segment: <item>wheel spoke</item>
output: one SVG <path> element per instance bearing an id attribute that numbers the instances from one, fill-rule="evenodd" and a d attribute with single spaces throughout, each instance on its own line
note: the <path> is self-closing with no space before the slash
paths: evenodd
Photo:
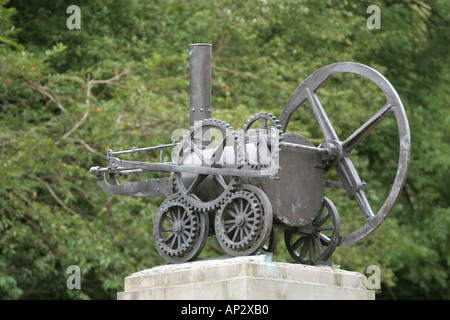
<path id="1" fill-rule="evenodd" d="M 215 150 L 213 154 L 211 159 L 211 163 L 217 163 L 220 159 L 222 155 L 226 145 L 228 139 L 226 136 Z"/>
<path id="2" fill-rule="evenodd" d="M 382 108 L 344 141 L 342 146 L 345 151 L 350 152 L 371 133 L 375 129 L 377 125 L 381 123 L 384 119 L 392 110 L 392 104 L 388 103 Z"/>
<path id="3" fill-rule="evenodd" d="M 186 191 L 186 194 L 189 195 L 193 192 L 193 190 L 209 175 L 198 175 L 194 180 Z"/>
<path id="4" fill-rule="evenodd" d="M 234 243 L 236 240 L 236 238 L 238 234 L 239 230 L 237 228 L 236 231 L 234 233 L 232 240 Z"/>
<path id="5" fill-rule="evenodd" d="M 187 211 L 185 210 L 183 210 L 180 220 L 184 223 L 188 222 L 190 219 L 189 215 L 188 217 L 187 215 Z"/>
<path id="6" fill-rule="evenodd" d="M 325 227 L 321 227 L 317 228 L 317 231 L 329 231 L 333 229 L 332 226 L 327 226 Z"/>
<path id="7" fill-rule="evenodd" d="M 247 227 L 252 230 L 257 230 L 258 228 L 258 226 L 247 224 Z"/>
<path id="8" fill-rule="evenodd" d="M 304 243 L 306 238 L 305 237 L 301 237 L 291 245 L 292 250 L 294 250 L 295 251 L 298 247 Z"/>
<path id="9" fill-rule="evenodd" d="M 345 190 L 351 195 L 353 195 L 361 184 L 361 180 L 351 159 L 347 156 L 348 157 L 343 157 L 341 161 L 336 165 L 336 170 L 343 184 Z"/>
<path id="10" fill-rule="evenodd" d="M 319 237 L 314 237 L 314 241 L 319 251 L 319 252 L 321 256 L 324 252 L 324 249 L 320 240 Z M 319 235 L 320 237 L 320 234 Z"/>
<path id="11" fill-rule="evenodd" d="M 306 259 L 306 254 L 308 253 L 309 245 L 309 239 L 305 238 L 305 242 L 302 248 L 300 254 L 300 256 L 302 259 Z"/>
<path id="12" fill-rule="evenodd" d="M 227 213 L 233 217 L 234 218 L 236 218 L 237 214 L 237 213 L 232 210 L 228 208 L 227 209 Z"/>
<path id="13" fill-rule="evenodd" d="M 232 232 L 235 228 L 236 228 L 238 227 L 234 224 L 227 230 L 226 231 L 227 235 L 228 234 Z"/>
<path id="14" fill-rule="evenodd" d="M 186 230 L 183 230 L 182 234 L 181 234 L 183 238 L 183 242 L 187 242 L 185 241 L 189 238 L 188 237 L 192 235 L 192 232 L 189 231 L 185 229 Z"/>
<path id="15" fill-rule="evenodd" d="M 332 240 L 329 237 L 322 233 L 319 233 L 318 235 L 318 239 L 319 239 L 327 243 L 328 243 Z"/>
<path id="16" fill-rule="evenodd" d="M 222 175 L 218 175 L 216 176 L 217 175 L 213 176 L 214 178 L 220 185 L 225 191 L 228 186 L 224 179 Z"/>
<path id="17" fill-rule="evenodd" d="M 174 233 L 170 233 L 168 237 L 163 239 L 163 240 L 166 244 L 173 238 L 171 237 L 175 237 L 175 234 Z"/>
<path id="18" fill-rule="evenodd" d="M 250 204 L 248 201 L 243 211 L 243 215 L 244 213 L 247 217 L 251 215 L 252 213 L 251 209 L 249 212 L 248 209 L 250 205 Z"/>
<path id="19" fill-rule="evenodd" d="M 359 206 L 366 220 L 374 216 L 374 214 L 368 200 L 364 191 L 363 189 L 359 190 L 355 193 L 355 199 Z"/>
<path id="20" fill-rule="evenodd" d="M 315 247 L 314 238 L 312 235 L 311 238 L 309 240 L 309 256 L 310 260 L 315 260 Z"/>
<path id="21" fill-rule="evenodd" d="M 328 211 L 324 216 L 317 221 L 314 222 L 314 225 L 317 227 L 319 227 L 323 225 L 330 217 L 330 215 Z"/>
<path id="22" fill-rule="evenodd" d="M 315 115 L 321 129 L 327 142 L 334 141 L 339 141 L 338 137 L 325 111 L 318 98 L 316 93 L 307 88 L 306 90 L 308 94 L 308 100 Z"/>
<path id="23" fill-rule="evenodd" d="M 170 214 L 170 216 L 173 222 L 175 222 L 179 219 L 178 218 L 175 213 L 174 210 L 173 206 L 169 211 L 168 214 Z"/>
<path id="24" fill-rule="evenodd" d="M 262 120 L 261 129 L 267 129 L 267 119 L 263 118 Z"/>
<path id="25" fill-rule="evenodd" d="M 192 149 L 199 158 L 201 162 L 203 162 L 203 158 L 204 158 L 203 154 L 199 148 L 198 150 L 198 148 L 195 144 L 193 140 L 191 140 L 191 151 Z M 192 161 L 194 160 L 192 157 Z"/>
<path id="26" fill-rule="evenodd" d="M 336 170 L 341 180 L 346 191 L 352 196 L 354 196 L 366 220 L 374 215 L 364 191 L 364 185 L 361 180 L 359 176 L 353 163 L 349 157 L 344 157 L 336 166 Z"/>
<path id="27" fill-rule="evenodd" d="M 172 234 L 173 236 L 173 237 L 170 247 L 172 250 L 174 247 L 174 245 L 177 239 L 178 238 L 176 234 Z"/>
<path id="28" fill-rule="evenodd" d="M 240 210 L 239 210 L 237 201 L 236 200 L 233 204 L 235 209 L 235 213 L 237 214 L 240 213 Z"/>
<path id="29" fill-rule="evenodd" d="M 168 222 L 169 222 L 169 224 L 173 225 L 174 223 L 173 219 L 167 215 L 166 215 L 164 220 Z"/>

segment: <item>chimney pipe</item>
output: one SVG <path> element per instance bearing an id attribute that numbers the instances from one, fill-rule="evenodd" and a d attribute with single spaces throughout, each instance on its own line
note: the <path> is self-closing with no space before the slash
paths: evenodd
<path id="1" fill-rule="evenodd" d="M 189 59 L 190 89 L 190 126 L 193 127 L 195 121 L 199 121 L 210 118 L 212 114 L 211 97 L 211 49 L 212 45 L 204 43 L 190 44 Z"/>

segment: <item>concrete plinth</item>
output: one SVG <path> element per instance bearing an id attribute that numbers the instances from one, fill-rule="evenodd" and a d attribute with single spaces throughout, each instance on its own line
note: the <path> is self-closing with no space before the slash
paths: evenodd
<path id="1" fill-rule="evenodd" d="M 335 267 L 323 266 L 311 266 L 296 264 L 273 262 L 270 256 L 261 255 L 256 256 L 209 260 L 202 260 L 176 265 L 163 265 L 135 273 L 125 279 L 125 285 L 124 292 L 118 292 L 118 300 L 273 300 L 328 299 L 375 300 L 375 292 L 366 289 L 366 277 L 360 273 L 341 270 Z"/>

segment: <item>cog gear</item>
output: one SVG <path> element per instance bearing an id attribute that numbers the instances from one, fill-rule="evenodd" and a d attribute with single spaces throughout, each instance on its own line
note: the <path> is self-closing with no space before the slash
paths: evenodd
<path id="1" fill-rule="evenodd" d="M 205 119 L 194 127 L 192 131 L 186 136 L 178 147 L 175 162 L 180 165 L 187 164 L 209 165 L 213 167 L 219 168 L 226 165 L 233 165 L 237 168 L 241 167 L 244 162 L 244 157 L 242 148 L 232 128 L 224 121 L 216 119 Z M 174 192 L 178 192 L 190 208 L 198 211 L 205 212 L 219 208 L 225 199 L 235 188 L 239 180 L 239 177 L 229 177 L 225 178 L 221 175 L 211 174 L 191 174 L 175 172 L 171 176 L 172 187 Z M 208 192 L 202 194 L 201 190 L 198 191 L 201 184 L 204 188 L 208 188 Z M 233 149 L 231 154 L 225 150 L 227 145 L 231 145 Z M 232 161 L 224 159 L 227 157 L 233 157 Z M 211 187 L 211 183 L 219 184 L 217 186 Z M 215 194 L 211 190 L 218 190 Z"/>
<path id="2" fill-rule="evenodd" d="M 263 209 L 259 200 L 253 193 L 246 191 L 235 191 L 226 200 L 217 213 L 215 217 L 215 231 L 218 242 L 226 253 L 235 256 L 248 254 L 247 249 L 253 250 L 252 246 L 258 238 L 261 232 L 264 216 Z"/>
<path id="3" fill-rule="evenodd" d="M 173 194 L 167 198 L 161 205 L 156 215 L 154 225 L 154 238 L 157 250 L 163 258 L 165 258 L 168 262 L 177 263 L 189 261 L 196 258 L 203 248 L 206 241 L 209 223 L 207 215 L 191 210 L 180 198 L 180 194 Z"/>
<path id="4" fill-rule="evenodd" d="M 264 139 L 270 138 L 270 141 L 278 140 L 278 146 L 273 147 L 271 144 L 266 142 L 267 147 L 266 154 L 258 156 L 258 152 L 256 153 L 257 159 L 251 159 L 250 153 L 246 148 L 245 157 L 245 162 L 251 169 L 259 169 L 269 167 L 271 162 L 265 161 L 261 161 L 261 156 L 266 156 L 271 158 L 278 157 L 279 151 L 279 145 L 282 139 L 281 130 L 281 125 L 275 116 L 270 113 L 264 112 L 260 112 L 250 117 L 244 126 L 245 142 L 246 144 L 254 144 L 258 150 L 263 137 Z M 250 129 L 257 121 L 261 121 L 260 128 Z M 267 130 L 267 132 L 261 132 L 261 130 Z"/>
<path id="5" fill-rule="evenodd" d="M 173 200 L 163 202 L 158 211 L 155 221 L 155 236 L 157 248 L 170 257 L 179 257 L 184 255 L 189 250 L 197 235 L 197 231 L 199 222 L 196 216 L 191 209 L 186 206 L 183 202 L 177 199 L 171 199 Z"/>

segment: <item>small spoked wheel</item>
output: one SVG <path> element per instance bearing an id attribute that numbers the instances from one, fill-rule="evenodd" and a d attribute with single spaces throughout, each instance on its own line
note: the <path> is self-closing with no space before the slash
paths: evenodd
<path id="1" fill-rule="evenodd" d="M 324 198 L 324 205 L 321 214 L 316 217 L 310 225 L 293 230 L 289 229 L 285 230 L 285 241 L 287 249 L 292 258 L 297 262 L 305 264 L 315 264 L 316 261 L 325 261 L 331 256 L 338 244 L 340 232 L 340 225 L 338 213 L 336 208 L 332 202 L 327 198 Z"/>
<path id="2" fill-rule="evenodd" d="M 261 190 L 252 186 L 248 186 L 247 190 L 243 189 L 234 192 L 228 197 L 215 216 L 215 233 L 219 244 L 226 253 L 232 256 L 241 256 L 250 255 L 255 253 L 264 246 L 272 231 L 272 212 L 269 200 Z"/>
<path id="3" fill-rule="evenodd" d="M 208 234 L 208 215 L 191 209 L 180 199 L 178 194 L 174 194 L 165 200 L 160 207 L 155 218 L 154 229 L 154 238 L 157 250 L 164 259 L 170 263 L 181 263 L 193 260 L 199 255 L 205 244 Z"/>

